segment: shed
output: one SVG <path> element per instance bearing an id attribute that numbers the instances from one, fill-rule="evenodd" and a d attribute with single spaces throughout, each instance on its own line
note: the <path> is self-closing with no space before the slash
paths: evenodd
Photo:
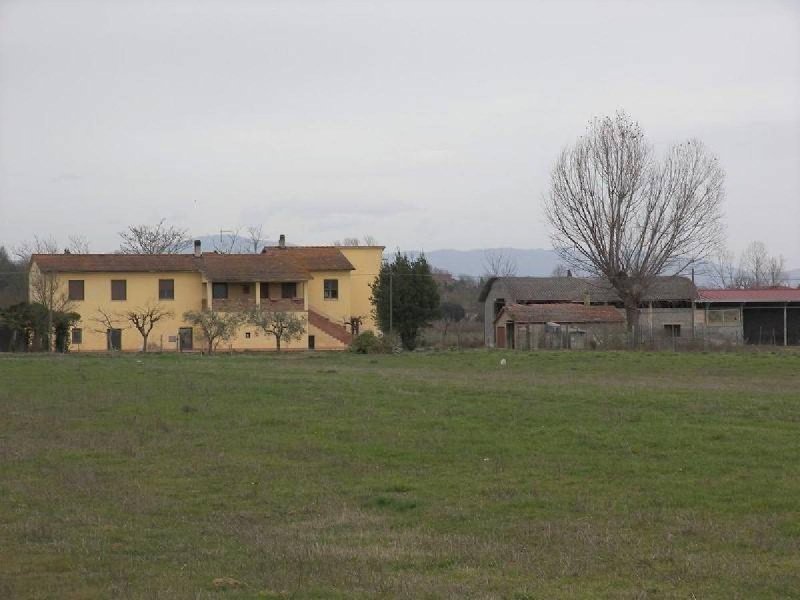
<path id="1" fill-rule="evenodd" d="M 514 349 L 561 348 L 583 348 L 592 340 L 596 341 L 603 336 L 623 334 L 625 329 L 625 318 L 620 310 L 612 306 L 596 306 L 573 303 L 556 303 L 552 304 L 513 304 L 503 307 L 494 322 L 498 347 Z"/>
<path id="2" fill-rule="evenodd" d="M 696 303 L 703 330 L 703 336 L 712 339 L 722 339 L 749 344 L 800 345 L 800 288 L 778 287 L 769 288 L 737 289 L 700 289 Z"/>

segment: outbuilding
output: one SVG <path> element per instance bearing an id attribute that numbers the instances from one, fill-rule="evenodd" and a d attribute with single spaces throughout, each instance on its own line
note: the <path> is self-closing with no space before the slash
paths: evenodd
<path id="1" fill-rule="evenodd" d="M 775 345 L 800 345 L 800 288 L 774 287 L 758 289 L 700 289 L 696 303 L 698 327 L 705 338 L 714 341 L 727 341 L 737 343 Z"/>
<path id="2" fill-rule="evenodd" d="M 580 349 L 602 343 L 612 337 L 623 335 L 625 331 L 625 319 L 621 311 L 612 306 L 597 306 L 569 303 L 557 303 L 555 304 L 511 304 L 503 307 L 494 322 L 496 346 L 500 348 L 534 350 L 542 348 L 561 349 Z"/>

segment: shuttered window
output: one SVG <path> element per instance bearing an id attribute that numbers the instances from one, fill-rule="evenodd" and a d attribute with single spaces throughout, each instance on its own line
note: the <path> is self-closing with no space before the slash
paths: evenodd
<path id="1" fill-rule="evenodd" d="M 84 300 L 84 280 L 68 280 L 68 294 L 69 300 L 81 301 Z"/>
<path id="2" fill-rule="evenodd" d="M 126 280 L 111 280 L 111 300 L 127 300 L 127 289 Z"/>

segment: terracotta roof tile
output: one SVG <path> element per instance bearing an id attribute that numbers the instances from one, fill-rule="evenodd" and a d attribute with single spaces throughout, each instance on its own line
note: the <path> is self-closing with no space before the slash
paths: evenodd
<path id="1" fill-rule="evenodd" d="M 136 254 L 36 254 L 30 260 L 44 272 L 202 272 L 209 280 L 226 281 L 299 281 L 311 279 L 310 271 L 349 271 L 355 268 L 336 247 L 290 247 L 285 249 L 267 248 L 260 254 L 227 254 L 205 253 L 200 257 L 189 254 L 140 255 Z"/>
<path id="2" fill-rule="evenodd" d="M 480 294 L 479 301 L 485 301 L 493 287 L 503 288 L 508 300 L 520 300 L 536 302 L 582 302 L 587 293 L 591 302 L 620 302 L 619 296 L 607 280 L 599 278 L 561 277 L 498 277 L 489 279 L 485 284 Z M 661 276 L 655 278 L 643 298 L 644 302 L 662 300 L 688 300 L 696 297 L 697 290 L 689 278 L 678 276 Z"/>
<path id="3" fill-rule="evenodd" d="M 514 304 L 506 306 L 497 317 L 496 321 L 504 319 L 522 323 L 545 323 L 549 322 L 562 323 L 623 323 L 625 319 L 620 311 L 612 306 L 587 306 L 580 304 L 566 303 L 562 304 L 534 304 L 526 305 Z"/>

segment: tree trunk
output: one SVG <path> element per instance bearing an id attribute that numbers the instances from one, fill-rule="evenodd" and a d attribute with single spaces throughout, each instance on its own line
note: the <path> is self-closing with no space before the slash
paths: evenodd
<path id="1" fill-rule="evenodd" d="M 638 345 L 639 323 L 639 311 L 638 302 L 634 301 L 625 301 L 626 320 L 628 337 L 628 343 L 629 347 L 634 348 Z"/>
<path id="2" fill-rule="evenodd" d="M 48 327 L 46 340 L 47 346 L 47 352 L 54 352 L 53 333 L 53 320 L 52 309 L 48 309 Z"/>
<path id="3" fill-rule="evenodd" d="M 208 341 L 208 353 L 210 356 L 213 352 L 213 341 L 214 340 L 210 339 Z"/>
<path id="4" fill-rule="evenodd" d="M 143 344 L 142 351 L 143 353 L 147 353 L 147 349 L 148 335 L 150 334 L 142 334 L 143 340 Z"/>
<path id="5" fill-rule="evenodd" d="M 275 335 L 276 341 L 276 351 L 279 352 L 281 351 L 281 340 L 279 335 Z"/>

